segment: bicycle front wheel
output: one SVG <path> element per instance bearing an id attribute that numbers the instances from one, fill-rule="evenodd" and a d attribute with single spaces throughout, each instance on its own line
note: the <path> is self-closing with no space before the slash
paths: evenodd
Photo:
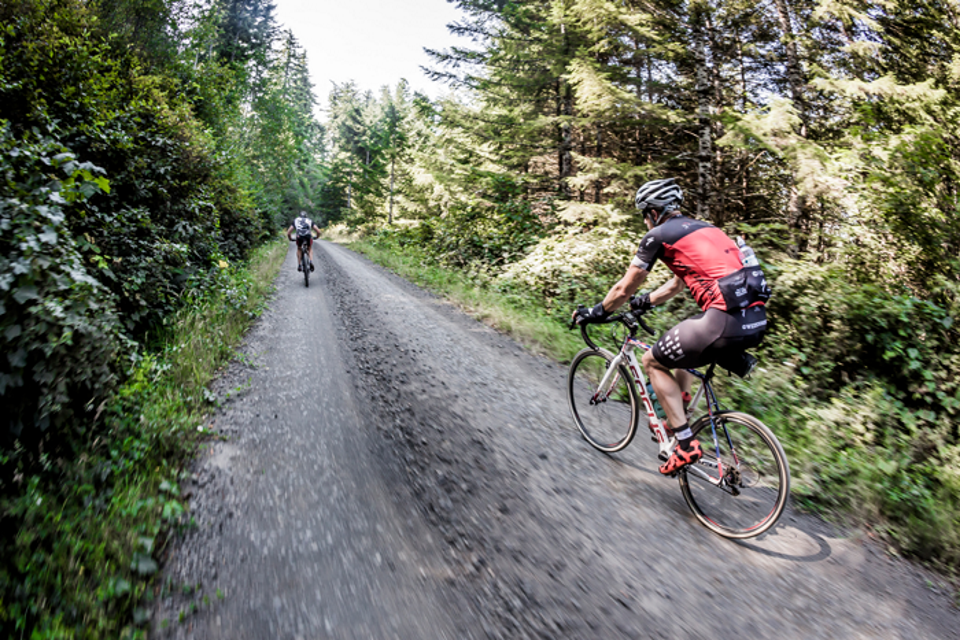
<path id="1" fill-rule="evenodd" d="M 713 429 L 709 416 L 701 417 L 690 429 L 699 440 L 705 456 L 698 463 L 681 471 L 679 478 L 684 498 L 698 520 L 707 527 L 722 536 L 737 539 L 755 537 L 769 530 L 777 521 L 784 510 L 789 493 L 790 477 L 787 459 L 779 442 L 772 432 L 756 418 L 739 412 L 720 412 L 714 415 Z"/>
<path id="2" fill-rule="evenodd" d="M 574 420 L 583 437 L 596 449 L 609 453 L 619 451 L 629 445 L 636 432 L 639 414 L 639 404 L 637 392 L 626 367 L 621 364 L 603 381 L 614 355 L 605 350 L 584 349 L 576 355 L 571 363 L 568 376 L 568 402 Z"/>

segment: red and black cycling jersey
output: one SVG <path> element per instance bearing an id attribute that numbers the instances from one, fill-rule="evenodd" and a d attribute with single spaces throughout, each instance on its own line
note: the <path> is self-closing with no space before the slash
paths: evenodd
<path id="1" fill-rule="evenodd" d="M 716 281 L 742 268 L 739 249 L 735 242 L 718 228 L 706 222 L 692 219 L 681 215 L 669 219 L 645 235 L 631 264 L 649 272 L 659 258 L 666 266 L 687 285 L 698 305 L 705 311 L 711 308 L 727 310 L 727 306 Z"/>

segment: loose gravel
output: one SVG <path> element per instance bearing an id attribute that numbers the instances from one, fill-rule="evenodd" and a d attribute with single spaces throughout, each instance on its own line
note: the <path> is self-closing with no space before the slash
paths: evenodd
<path id="1" fill-rule="evenodd" d="M 960 615 L 935 576 L 889 555 L 857 533 L 846 537 L 812 517 L 788 511 L 774 530 L 759 539 L 737 543 L 718 537 L 695 523 L 675 482 L 656 473 L 655 447 L 640 437 L 624 452 L 609 457 L 593 450 L 578 436 L 565 407 L 565 367 L 536 356 L 444 302 L 341 247 L 321 242 L 316 246 L 317 272 L 306 290 L 290 254 L 279 277 L 275 301 L 247 339 L 241 356 L 214 387 L 224 403 L 211 424 L 226 440 L 211 442 L 185 487 L 196 526 L 185 530 L 166 550 L 163 590 L 153 610 L 153 636 L 176 638 L 744 638 L 948 638 L 960 627 Z"/>

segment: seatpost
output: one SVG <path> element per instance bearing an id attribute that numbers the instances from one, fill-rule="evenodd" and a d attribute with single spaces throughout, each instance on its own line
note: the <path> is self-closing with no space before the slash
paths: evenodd
<path id="1" fill-rule="evenodd" d="M 709 366 L 705 374 L 704 378 L 704 382 L 707 382 L 711 380 L 714 374 L 714 371 L 716 366 L 716 362 L 712 362 Z"/>

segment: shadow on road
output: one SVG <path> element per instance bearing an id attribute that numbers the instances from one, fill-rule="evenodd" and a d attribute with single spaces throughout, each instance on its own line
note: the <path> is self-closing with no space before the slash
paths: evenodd
<path id="1" fill-rule="evenodd" d="M 770 557 L 788 561 L 809 563 L 823 561 L 830 557 L 832 553 L 832 547 L 822 536 L 787 525 L 779 522 L 776 527 L 766 534 L 755 540 L 734 540 L 737 545 L 760 554 Z"/>
<path id="2" fill-rule="evenodd" d="M 811 531 L 815 527 L 810 523 L 798 523 L 797 527 L 786 523 L 787 512 L 782 520 L 768 532 L 755 539 L 730 541 L 745 549 L 772 558 L 794 562 L 813 563 L 825 560 L 832 555 L 832 548 L 824 537 Z M 653 462 L 646 460 L 638 461 L 625 458 L 621 453 L 615 454 L 600 454 L 611 461 L 628 468 L 633 472 L 638 472 L 646 478 L 663 478 L 654 468 Z M 680 515 L 690 515 L 683 502 L 668 501 L 663 506 Z M 806 520 L 809 518 L 798 514 L 790 519 Z"/>

